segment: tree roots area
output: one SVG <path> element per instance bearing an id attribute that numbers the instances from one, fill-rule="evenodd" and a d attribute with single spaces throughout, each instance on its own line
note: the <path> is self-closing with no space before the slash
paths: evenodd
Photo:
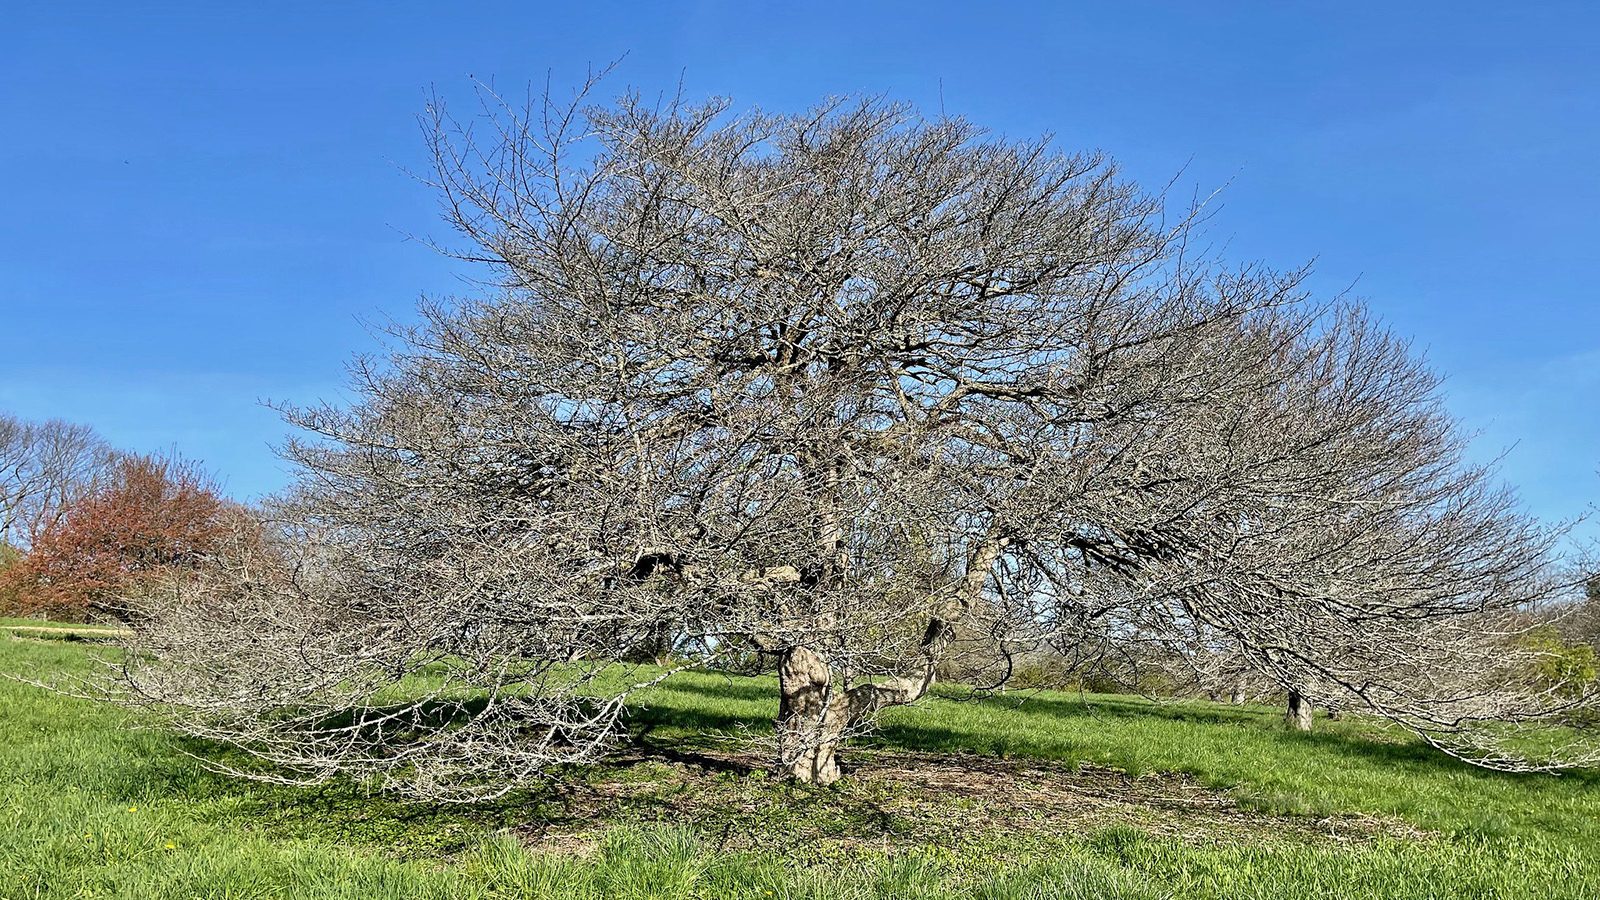
<path id="1" fill-rule="evenodd" d="M 549 816 L 515 830 L 521 841 L 536 851 L 586 855 L 602 847 L 604 833 L 594 831 L 594 823 L 670 821 L 696 824 L 720 850 L 776 854 L 799 863 L 827 865 L 842 856 L 868 850 L 897 855 L 922 851 L 959 855 L 964 849 L 981 846 L 1004 855 L 1029 856 L 1063 837 L 1104 831 L 1173 839 L 1188 845 L 1219 847 L 1266 843 L 1331 846 L 1367 842 L 1386 837 L 1412 841 L 1426 836 L 1422 830 L 1390 817 L 1356 814 L 1296 816 L 1258 811 L 1181 774 L 1149 773 L 1134 778 L 1121 770 L 1088 763 L 1068 764 L 964 754 L 937 754 L 900 750 L 857 751 L 850 776 L 828 791 L 769 781 L 761 756 L 707 752 L 644 756 L 620 766 L 607 766 L 563 788 Z"/>
<path id="2" fill-rule="evenodd" d="M 1600 897 L 1600 780 L 1589 773 L 1515 776 L 1473 769 L 1357 716 L 1318 720 L 1309 735 L 1288 731 L 1277 708 L 1060 692 L 1023 692 L 977 697 L 949 688 L 920 706 L 892 711 L 876 734 L 846 749 L 843 780 L 827 788 L 797 785 L 773 776 L 766 746 L 777 705 L 771 680 L 688 673 L 653 689 L 630 714 L 628 736 L 610 760 L 491 803 L 452 806 L 409 803 L 338 780 L 307 789 L 264 785 L 211 774 L 197 760 L 216 750 L 179 739 L 135 713 L 54 694 L 14 679 L 0 680 L 0 897 L 860 898 L 1437 898 Z M 87 673 L 104 647 L 21 633 L 0 639 L 0 673 L 24 679 Z"/>

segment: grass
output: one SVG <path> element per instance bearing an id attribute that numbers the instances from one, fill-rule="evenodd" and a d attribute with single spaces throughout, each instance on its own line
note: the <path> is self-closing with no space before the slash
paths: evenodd
<path id="1" fill-rule="evenodd" d="M 122 629 L 115 625 L 99 625 L 70 623 L 0 617 L 0 632 L 21 634 L 25 636 L 36 636 L 83 640 L 100 640 L 117 637 L 123 634 Z"/>
<path id="2" fill-rule="evenodd" d="M 1589 898 L 1600 896 L 1600 777 L 1511 776 L 1472 769 L 1369 722 L 1321 720 L 1311 736 L 1284 731 L 1275 709 L 1196 703 L 1159 704 L 1123 696 L 1044 693 L 964 700 L 958 691 L 887 716 L 880 733 L 852 751 L 857 771 L 835 789 L 807 789 L 764 778 L 747 740 L 769 726 L 775 707 L 770 680 L 685 673 L 651 692 L 629 720 L 637 742 L 614 764 L 579 773 L 554 788 L 475 807 L 428 807 L 365 795 L 348 784 L 296 790 L 234 781 L 206 772 L 186 751 L 205 751 L 143 723 L 134 712 L 59 696 L 16 681 L 0 680 L 0 897 L 255 898 L 984 898 Z M 29 678 L 84 671 L 99 645 L 0 636 L 0 672 Z"/>

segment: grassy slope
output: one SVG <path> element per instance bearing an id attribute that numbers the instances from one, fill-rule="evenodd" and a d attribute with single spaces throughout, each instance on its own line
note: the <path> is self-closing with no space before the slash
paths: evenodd
<path id="1" fill-rule="evenodd" d="M 653 824 L 648 802 L 594 827 L 604 834 L 594 855 L 531 854 L 506 833 L 541 818 L 545 801 L 529 796 L 489 807 L 438 810 L 367 798 L 347 788 L 295 790 L 232 782 L 206 773 L 166 733 L 138 728 L 131 714 L 0 680 L 0 898 L 45 897 L 919 897 L 1406 897 L 1600 897 L 1600 778 L 1508 776 L 1474 770 L 1356 722 L 1319 723 L 1320 734 L 1286 734 L 1272 710 L 1054 694 L 960 702 L 944 699 L 889 715 L 873 744 L 882 749 L 909 748 L 1093 763 L 1139 772 L 1186 772 L 1262 811 L 1304 817 L 1356 812 L 1400 817 L 1435 834 L 1419 840 L 1385 838 L 1347 843 L 1277 839 L 1268 827 L 1250 841 L 1167 838 L 1121 824 L 1048 835 L 950 835 L 892 854 L 847 845 L 807 867 L 773 852 L 712 852 L 716 822 Z M 687 674 L 653 693 L 635 719 L 655 743 L 718 742 L 719 734 L 772 719 L 770 685 L 758 680 Z M 792 788 L 745 776 L 725 776 L 770 831 L 814 829 L 855 794 Z M 82 670 L 93 647 L 66 642 L 0 639 L 0 672 L 27 677 Z M 887 829 L 916 834 L 920 824 L 879 810 Z"/>

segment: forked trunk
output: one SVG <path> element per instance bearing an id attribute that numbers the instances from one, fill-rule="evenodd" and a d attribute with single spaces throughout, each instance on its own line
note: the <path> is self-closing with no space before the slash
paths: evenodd
<path id="1" fill-rule="evenodd" d="M 780 770 L 799 782 L 826 785 L 837 782 L 841 776 L 838 757 L 841 742 L 849 723 L 849 698 L 844 684 L 832 684 L 828 662 L 809 648 L 795 647 L 784 652 L 779 664 L 780 706 L 777 722 Z"/>
<path id="2" fill-rule="evenodd" d="M 1288 696 L 1288 704 L 1286 714 L 1286 721 L 1290 728 L 1299 731 L 1308 732 L 1312 730 L 1312 707 L 1309 701 L 1296 690 L 1290 690 Z"/>

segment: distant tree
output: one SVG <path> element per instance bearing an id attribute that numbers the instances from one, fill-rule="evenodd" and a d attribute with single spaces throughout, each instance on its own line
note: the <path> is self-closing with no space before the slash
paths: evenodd
<path id="1" fill-rule="evenodd" d="M 1600 574 L 1588 576 L 1583 582 L 1584 590 L 1582 604 L 1575 617 L 1577 637 L 1600 651 Z"/>
<path id="2" fill-rule="evenodd" d="M 618 740 L 629 694 L 674 672 L 617 662 L 669 635 L 671 666 L 706 666 L 755 649 L 777 660 L 775 768 L 800 781 L 837 780 L 843 744 L 885 709 L 922 699 L 949 656 L 971 642 L 1111 649 L 1128 637 L 1214 635 L 1267 677 L 1391 718 L 1476 763 L 1512 768 L 1572 764 L 1582 748 L 1529 760 L 1515 752 L 1515 727 L 1559 707 L 1553 693 L 1530 681 L 1510 613 L 1547 595 L 1550 534 L 1524 517 L 1486 471 L 1468 466 L 1431 372 L 1355 305 L 1307 301 L 1299 275 L 1226 268 L 1199 255 L 1195 216 L 1170 217 L 1104 160 L 991 137 L 969 123 L 875 102 L 833 102 L 801 115 L 731 114 L 724 103 L 504 109 L 487 97 L 491 114 L 459 129 L 434 106 L 436 178 L 447 214 L 499 287 L 489 298 L 426 306 L 388 358 L 355 366 L 356 405 L 289 412 L 310 437 L 287 446 L 303 477 L 278 509 L 289 558 L 226 559 L 173 586 L 193 601 L 139 629 L 129 657 L 128 690 L 179 711 L 182 727 L 281 765 L 266 777 L 319 779 L 343 771 L 433 798 L 496 795 L 561 765 L 597 760 Z"/>
<path id="3" fill-rule="evenodd" d="M 1577 596 L 1571 602 L 1551 611 L 1552 625 L 1564 640 L 1585 645 L 1600 653 L 1600 575 L 1585 575 L 1579 580 Z M 1593 559 L 1585 561 L 1585 571 L 1592 571 Z"/>
<path id="4" fill-rule="evenodd" d="M 125 599 L 141 585 L 173 569 L 193 567 L 228 534 L 227 507 L 207 477 L 192 463 L 174 457 L 125 455 L 118 458 L 98 489 L 68 504 L 36 538 L 28 554 L 0 575 L 0 583 L 21 612 L 76 619 L 92 614 L 129 617 Z"/>
<path id="5" fill-rule="evenodd" d="M 111 468 L 116 456 L 111 447 L 88 427 L 57 420 L 30 423 L 0 413 L 0 541 L 25 552 L 39 535 L 56 525 L 68 507 L 97 488 Z"/>
<path id="6" fill-rule="evenodd" d="M 19 563 L 23 557 L 21 551 L 7 543 L 0 541 L 0 614 L 4 614 L 18 609 L 14 584 L 8 575 L 11 569 Z"/>
<path id="7" fill-rule="evenodd" d="M 1542 626 L 1529 632 L 1523 639 L 1528 646 L 1542 654 L 1536 665 L 1536 677 L 1559 690 L 1578 694 L 1592 685 L 1600 678 L 1600 664 L 1595 647 L 1588 643 L 1568 640 L 1560 630 L 1552 626 Z"/>

